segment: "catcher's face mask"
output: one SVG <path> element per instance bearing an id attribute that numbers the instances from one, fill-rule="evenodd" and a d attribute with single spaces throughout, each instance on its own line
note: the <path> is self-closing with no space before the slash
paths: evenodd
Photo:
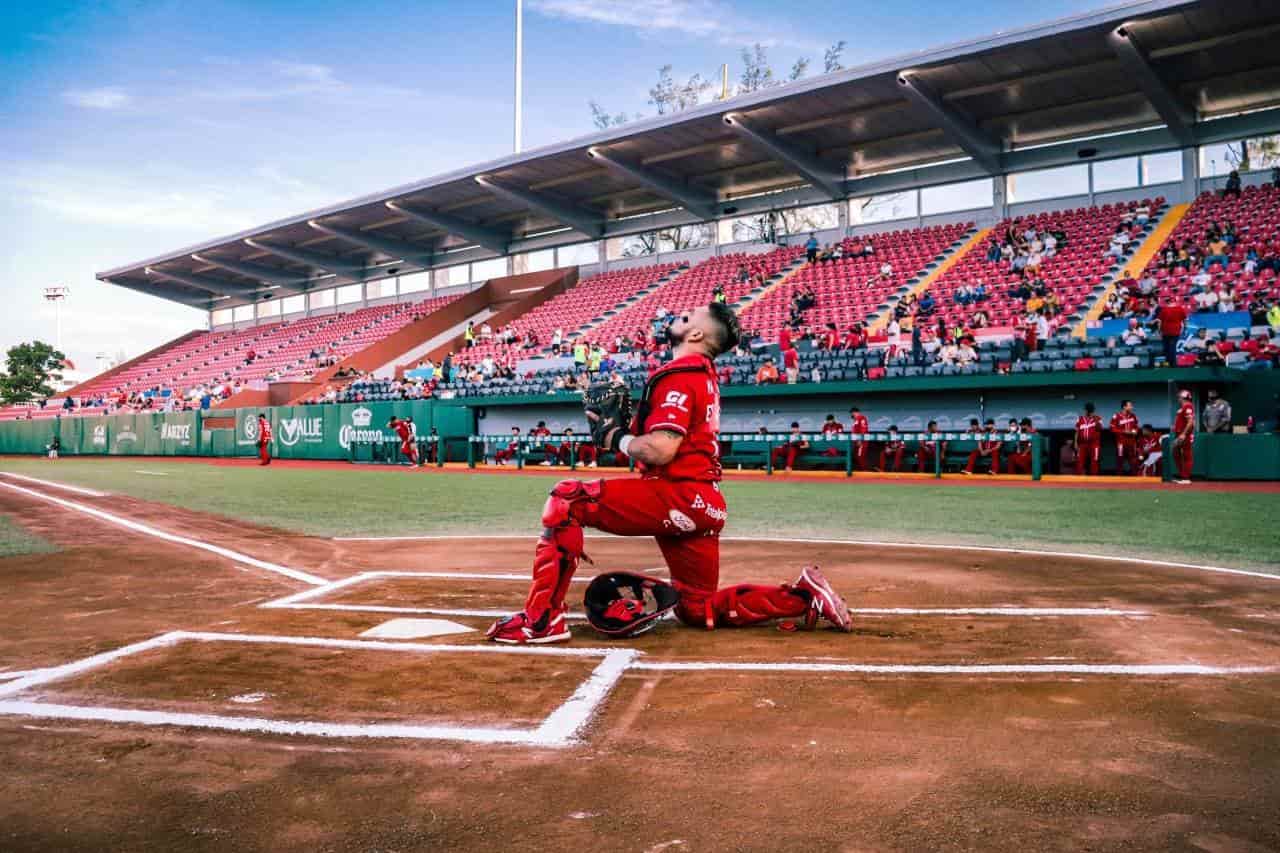
<path id="1" fill-rule="evenodd" d="M 649 631 L 678 604 L 679 594 L 673 585 L 663 580 L 631 572 L 617 571 L 596 576 L 588 585 L 584 597 L 584 606 L 587 618 L 592 627 L 605 636 L 619 638 L 635 636 Z"/>

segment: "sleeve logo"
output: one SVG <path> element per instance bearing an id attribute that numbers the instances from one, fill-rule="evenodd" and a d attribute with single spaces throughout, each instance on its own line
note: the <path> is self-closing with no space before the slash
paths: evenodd
<path id="1" fill-rule="evenodd" d="M 662 403 L 662 407 L 668 407 L 675 408 L 684 412 L 688 412 L 687 404 L 689 399 L 689 395 L 678 391 L 669 391 L 666 395 L 664 402 Z"/>

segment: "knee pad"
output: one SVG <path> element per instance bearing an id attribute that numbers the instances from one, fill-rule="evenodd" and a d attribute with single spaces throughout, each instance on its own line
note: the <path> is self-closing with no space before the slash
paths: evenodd
<path id="1" fill-rule="evenodd" d="M 594 502 L 599 500 L 602 492 L 602 481 L 563 480 L 556 484 L 551 491 L 542 511 L 542 525 L 548 528 L 558 528 L 568 523 L 571 519 L 573 504 L 581 502 Z"/>

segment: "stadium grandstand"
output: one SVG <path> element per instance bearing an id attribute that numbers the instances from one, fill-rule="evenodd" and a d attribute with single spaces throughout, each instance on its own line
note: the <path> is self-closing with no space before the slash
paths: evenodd
<path id="1" fill-rule="evenodd" d="M 923 423 L 920 395 L 958 395 L 944 421 L 960 422 L 975 395 L 1041 414 L 1045 431 L 1067 431 L 1077 413 L 1062 409 L 1058 389 L 1110 400 L 1121 388 L 1143 401 L 1156 428 L 1169 426 L 1168 388 L 1244 389 L 1241 412 L 1265 422 L 1279 350 L 1280 168 L 1248 168 L 1251 145 L 1280 131 L 1280 78 L 1267 51 L 1278 20 L 1266 4 L 1147 0 L 732 97 L 430 178 L 102 272 L 100 281 L 208 311 L 208 329 L 188 334 L 40 404 L 0 412 L 7 419 L 425 398 L 466 410 L 471 434 L 482 410 L 488 424 L 576 423 L 567 396 L 603 373 L 636 386 L 665 358 L 664 323 L 696 305 L 723 300 L 738 311 L 747 339 L 723 364 L 727 423 L 750 428 L 761 398 L 782 393 L 766 365 L 778 365 L 793 416 L 805 423 L 845 398 L 878 395 L 881 425 Z M 1182 305 L 1188 316 L 1174 328 L 1162 309 Z M 1218 168 L 1232 150 L 1239 170 Z"/>

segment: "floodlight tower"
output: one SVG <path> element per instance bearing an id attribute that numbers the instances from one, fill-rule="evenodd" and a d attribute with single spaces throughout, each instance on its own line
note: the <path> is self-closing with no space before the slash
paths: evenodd
<path id="1" fill-rule="evenodd" d="M 514 153 L 519 153 L 522 149 L 522 91 L 523 87 L 522 70 L 523 36 L 523 0 L 515 0 L 515 57 L 514 80 L 514 124 L 513 141 Z"/>
<path id="2" fill-rule="evenodd" d="M 51 286 L 44 288 L 45 301 L 52 302 L 55 308 L 56 326 L 56 349 L 60 352 L 62 351 L 61 338 L 61 305 L 70 294 L 70 288 L 66 286 Z"/>

